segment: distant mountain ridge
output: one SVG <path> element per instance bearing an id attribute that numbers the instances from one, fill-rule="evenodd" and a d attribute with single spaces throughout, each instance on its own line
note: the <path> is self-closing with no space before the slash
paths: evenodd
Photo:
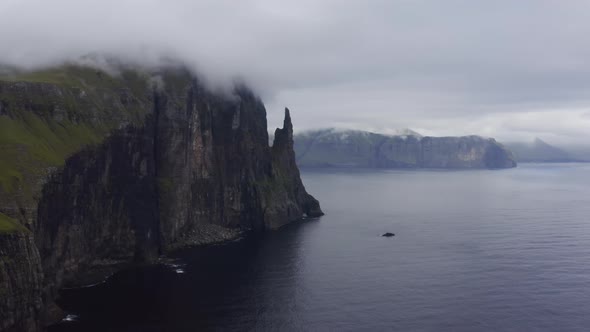
<path id="1" fill-rule="evenodd" d="M 519 162 L 569 162 L 590 161 L 587 159 L 580 158 L 580 156 L 552 145 L 538 138 L 536 138 L 533 142 L 529 143 L 515 142 L 506 144 L 513 152 L 516 160 Z"/>
<path id="2" fill-rule="evenodd" d="M 510 151 L 493 139 L 476 136 L 450 137 L 424 137 L 414 131 L 407 129 L 399 131 L 400 135 L 390 135 L 374 133 L 365 131 L 330 128 L 303 132 L 294 136 L 297 163 L 301 167 L 358 167 L 381 168 L 447 168 L 454 169 L 487 168 L 493 169 L 515 167 L 516 163 Z"/>

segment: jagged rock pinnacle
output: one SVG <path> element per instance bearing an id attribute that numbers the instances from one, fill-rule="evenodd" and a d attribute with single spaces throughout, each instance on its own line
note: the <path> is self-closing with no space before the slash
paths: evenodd
<path id="1" fill-rule="evenodd" d="M 283 129 L 288 129 L 288 131 L 292 133 L 293 130 L 293 126 L 291 121 L 290 110 L 287 108 L 285 108 L 285 114 L 283 126 Z"/>

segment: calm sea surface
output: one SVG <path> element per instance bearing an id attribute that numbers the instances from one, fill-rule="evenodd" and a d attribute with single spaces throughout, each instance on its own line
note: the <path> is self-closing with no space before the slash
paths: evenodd
<path id="1" fill-rule="evenodd" d="M 189 250 L 178 254 L 179 263 L 124 271 L 97 286 L 65 292 L 62 302 L 73 320 L 53 327 L 52 331 L 199 331 L 203 330 L 320 331 L 590 331 L 590 164 L 523 164 L 515 169 L 496 171 L 304 171 L 302 175 L 308 191 L 320 200 L 326 215 L 320 219 L 295 224 L 279 231 L 229 244 Z M 390 238 L 380 237 L 383 232 L 393 232 L 397 236 Z"/>

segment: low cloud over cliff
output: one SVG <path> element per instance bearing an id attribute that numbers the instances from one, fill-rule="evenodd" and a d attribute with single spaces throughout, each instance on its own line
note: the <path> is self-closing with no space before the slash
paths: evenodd
<path id="1" fill-rule="evenodd" d="M 484 134 L 507 140 L 516 139 L 526 140 L 538 136 L 563 144 L 590 141 L 590 119 L 587 115 L 590 103 L 590 65 L 588 61 L 590 24 L 586 17 L 590 7 L 588 1 L 574 0 L 565 2 L 537 0 L 478 2 L 466 0 L 436 1 L 379 0 L 359 1 L 350 0 L 294 1 L 250 0 L 246 1 L 213 0 L 195 1 L 128 0 L 80 1 L 3 0 L 0 4 L 0 62 L 32 68 L 57 63 L 90 54 L 106 54 L 153 64 L 165 57 L 182 60 L 214 81 L 225 82 L 236 76 L 242 77 L 260 91 L 267 102 L 271 126 L 280 124 L 282 105 L 293 106 L 297 128 L 343 126 L 364 129 L 386 129 L 390 127 L 409 127 L 425 133 L 440 135 Z"/>

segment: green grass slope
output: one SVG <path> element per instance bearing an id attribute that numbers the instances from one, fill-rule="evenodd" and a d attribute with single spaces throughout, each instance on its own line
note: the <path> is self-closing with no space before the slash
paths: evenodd
<path id="1" fill-rule="evenodd" d="M 93 145 L 103 141 L 110 132 L 124 124 L 134 123 L 139 125 L 151 109 L 149 102 L 149 75 L 138 71 L 122 71 L 115 76 L 96 69 L 69 65 L 35 72 L 7 74 L 0 76 L 0 198 L 5 199 L 15 192 L 27 202 L 32 197 L 40 178 L 51 168 L 63 165 L 67 157 L 87 146 Z"/>
<path id="2" fill-rule="evenodd" d="M 2 213 L 0 213 L 0 234 L 10 233 L 19 231 L 22 232 L 28 232 L 28 229 L 21 225 L 18 221 L 14 219 L 9 217 Z"/>

